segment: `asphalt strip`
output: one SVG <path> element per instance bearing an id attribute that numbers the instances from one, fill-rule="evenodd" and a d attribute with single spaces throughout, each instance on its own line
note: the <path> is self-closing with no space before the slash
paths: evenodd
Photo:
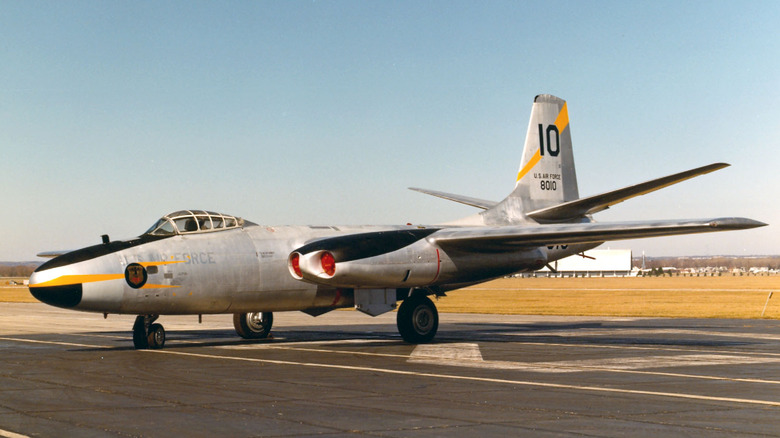
<path id="1" fill-rule="evenodd" d="M 219 360 L 227 360 L 278 365 L 307 367 L 362 372 L 453 380 L 478 382 L 542 388 L 548 388 L 599 393 L 608 393 L 638 395 L 717 402 L 780 407 L 780 402 L 774 401 L 738 398 L 706 396 L 706 395 L 614 388 L 576 385 L 519 380 L 457 375 L 440 373 L 421 372 L 383 368 L 343 365 L 251 358 L 231 356 L 184 352 L 168 350 L 137 350 L 145 353 L 174 355 Z M 57 345 L 73 347 L 99 348 L 104 347 L 100 345 L 80 344 L 55 341 L 47 341 L 0 337 L 1 340 L 16 342 Z"/>

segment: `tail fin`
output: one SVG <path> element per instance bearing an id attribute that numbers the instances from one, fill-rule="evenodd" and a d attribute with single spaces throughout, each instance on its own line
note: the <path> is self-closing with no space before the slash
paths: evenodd
<path id="1" fill-rule="evenodd" d="M 573 156 L 568 114 L 566 102 L 555 96 L 543 94 L 535 97 L 526 137 L 522 159 L 515 186 L 507 198 L 479 214 L 483 223 L 494 225 L 524 222 L 529 219 L 528 213 L 544 209 L 578 199 L 579 195 Z M 469 222 L 472 218 L 466 218 L 462 222 Z"/>
<path id="2" fill-rule="evenodd" d="M 515 188 L 505 201 L 502 209 L 509 219 L 515 219 L 529 212 L 556 205 L 579 198 L 566 101 L 551 95 L 537 95 L 534 101 L 524 147 L 521 165 L 517 176 Z"/>

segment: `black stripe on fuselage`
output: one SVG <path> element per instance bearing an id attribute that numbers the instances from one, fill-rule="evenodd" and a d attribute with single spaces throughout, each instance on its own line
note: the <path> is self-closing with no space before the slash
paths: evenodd
<path id="1" fill-rule="evenodd" d="M 436 232 L 438 228 L 428 228 L 424 229 L 394 230 L 346 235 L 327 238 L 309 243 L 295 250 L 302 254 L 323 250 L 332 252 L 337 261 L 344 262 L 366 258 L 392 252 L 410 245 Z"/>
<path id="2" fill-rule="evenodd" d="M 70 252 L 62 255 L 46 262 L 36 269 L 35 272 L 39 272 L 88 260 L 144 244 L 164 239 L 174 237 L 174 235 L 162 236 L 143 235 L 134 239 L 123 241 L 115 241 L 104 244 L 95 245 Z"/>

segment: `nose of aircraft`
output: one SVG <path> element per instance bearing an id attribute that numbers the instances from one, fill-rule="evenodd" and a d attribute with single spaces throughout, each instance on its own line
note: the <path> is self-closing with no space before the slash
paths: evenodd
<path id="1" fill-rule="evenodd" d="M 37 299 L 42 302 L 53 306 L 65 308 L 72 308 L 76 306 L 81 302 L 83 290 L 82 283 L 75 281 L 69 281 L 60 277 L 56 279 L 47 279 L 45 274 L 39 272 L 41 268 L 38 268 L 31 276 L 29 280 L 29 289 L 32 295 Z"/>

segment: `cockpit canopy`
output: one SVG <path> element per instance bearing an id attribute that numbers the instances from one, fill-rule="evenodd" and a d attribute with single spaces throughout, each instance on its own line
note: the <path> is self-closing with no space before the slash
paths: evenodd
<path id="1" fill-rule="evenodd" d="M 243 227 L 244 223 L 243 219 L 229 215 L 199 210 L 183 210 L 171 213 L 160 218 L 145 234 L 157 236 L 165 236 L 179 234 L 188 234 L 212 232 Z"/>

